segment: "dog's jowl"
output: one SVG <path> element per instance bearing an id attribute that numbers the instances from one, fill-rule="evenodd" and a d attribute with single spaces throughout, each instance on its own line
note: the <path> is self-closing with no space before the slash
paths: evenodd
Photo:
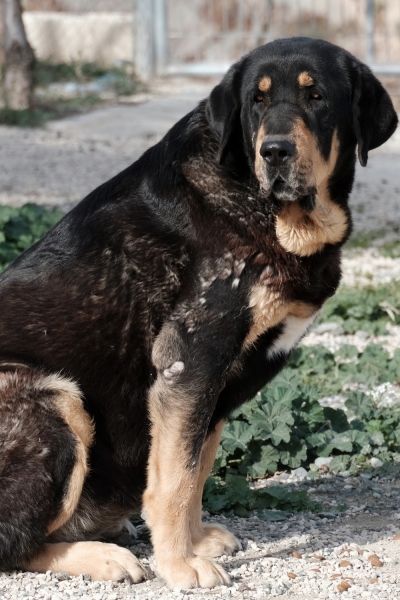
<path id="1" fill-rule="evenodd" d="M 326 300 L 336 291 L 340 278 L 340 251 L 352 228 L 348 199 L 353 184 L 356 156 L 366 166 L 369 150 L 382 145 L 396 129 L 397 118 L 387 93 L 368 68 L 344 50 L 323 41 L 298 38 L 273 42 L 255 50 L 234 65 L 207 99 L 175 125 L 162 140 L 127 169 L 94 191 L 0 276 L 0 568 L 90 573 L 93 578 L 139 582 L 146 574 L 131 552 L 111 543 L 134 513 L 142 513 L 151 530 L 158 573 L 173 588 L 206 587 L 230 583 L 227 573 L 211 558 L 238 550 L 239 542 L 224 527 L 201 523 L 202 489 L 213 463 L 224 421 L 231 411 L 250 398 L 278 373 Z"/>

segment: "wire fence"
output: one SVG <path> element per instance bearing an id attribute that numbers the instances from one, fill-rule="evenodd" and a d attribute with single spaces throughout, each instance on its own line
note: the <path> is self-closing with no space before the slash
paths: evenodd
<path id="1" fill-rule="evenodd" d="M 155 38 L 155 45 L 160 44 L 169 50 L 168 58 L 160 66 L 156 65 L 159 71 L 180 72 L 191 72 L 224 71 L 229 64 L 256 46 L 280 37 L 305 36 L 325 39 L 344 47 L 381 73 L 389 74 L 400 73 L 400 0 L 195 0 L 189 3 L 185 0 L 168 0 L 164 4 L 166 41 Z M 155 13 L 154 22 L 159 17 Z"/>

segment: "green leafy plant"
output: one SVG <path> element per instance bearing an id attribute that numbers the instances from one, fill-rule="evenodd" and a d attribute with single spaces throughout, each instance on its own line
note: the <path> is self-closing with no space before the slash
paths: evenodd
<path id="1" fill-rule="evenodd" d="M 247 517 L 252 512 L 262 520 L 275 521 L 283 520 L 295 511 L 311 509 L 320 509 L 320 506 L 309 501 L 306 490 L 293 491 L 281 486 L 274 486 L 258 489 L 250 489 L 245 477 L 239 475 L 227 474 L 225 480 L 217 477 L 210 477 L 205 484 L 204 507 L 211 513 L 218 513 L 222 512 L 236 516 Z"/>
<path id="2" fill-rule="evenodd" d="M 5 108 L 0 109 L 0 125 L 27 127 L 34 128 L 44 126 L 47 122 L 51 120 L 64 118 L 68 116 L 85 113 L 97 106 L 101 101 L 99 97 L 93 94 L 89 94 L 83 97 L 67 98 L 50 97 L 45 99 L 42 98 L 36 102 L 36 107 L 32 110 L 13 110 Z"/>
<path id="3" fill-rule="evenodd" d="M 387 240 L 382 246 L 378 247 L 379 250 L 382 255 L 387 257 L 394 258 L 399 258 L 400 256 L 400 241 L 398 240 Z"/>
<path id="4" fill-rule="evenodd" d="M 376 230 L 360 231 L 362 232 L 353 233 L 347 242 L 345 247 L 350 249 L 363 248 L 370 248 L 372 243 L 379 243 L 379 241 L 385 238 L 386 234 L 385 229 L 374 229 Z"/>
<path id="5" fill-rule="evenodd" d="M 400 239 L 393 239 L 391 235 L 388 237 L 388 232 L 383 229 L 376 229 L 363 232 L 359 232 L 352 235 L 346 244 L 346 248 L 351 249 L 368 248 L 372 245 L 378 252 L 384 256 L 395 258 L 400 257 Z M 399 229 L 398 227 L 393 227 L 393 231 L 398 237 Z"/>
<path id="6" fill-rule="evenodd" d="M 333 471 L 347 470 L 352 463 L 354 473 L 358 470 L 357 464 L 351 461 L 351 456 L 362 454 L 362 463 L 368 457 L 376 454 L 375 450 L 386 457 L 388 451 L 397 453 L 400 447 L 400 408 L 377 408 L 371 397 L 360 391 L 347 393 L 346 405 L 350 415 L 353 411 L 358 418 L 350 420 L 343 410 L 320 406 L 318 400 L 321 394 L 316 388 L 306 385 L 299 385 L 297 376 L 287 371 L 280 375 L 251 401 L 234 412 L 223 433 L 214 468 L 215 472 L 222 477 L 230 473 L 235 473 L 251 478 L 262 478 L 279 470 L 292 469 L 302 466 L 308 467 L 318 457 L 335 457 L 332 467 Z"/>
<path id="7" fill-rule="evenodd" d="M 349 345 L 343 346 L 334 354 L 322 346 L 300 347 L 294 352 L 287 368 L 254 398 L 233 413 L 223 432 L 214 467 L 216 479 L 206 486 L 204 498 L 205 506 L 210 512 L 229 511 L 240 516 L 252 512 L 262 518 L 274 518 L 268 511 L 274 509 L 284 511 L 275 517 L 285 519 L 285 511 L 316 509 L 313 505 L 296 501 L 290 508 L 280 499 L 274 504 L 259 506 L 258 501 L 260 490 L 250 490 L 245 498 L 238 497 L 237 487 L 244 488 L 244 483 L 233 478 L 242 477 L 245 481 L 266 477 L 280 470 L 291 470 L 301 466 L 307 468 L 310 478 L 319 474 L 314 462 L 317 457 L 332 457 L 328 468 L 334 473 L 348 472 L 353 475 L 371 467 L 369 460 L 373 457 L 379 458 L 386 470 L 392 465 L 400 465 L 400 405 L 389 408 L 378 406 L 371 396 L 360 390 L 342 391 L 347 385 L 366 384 L 370 387 L 383 382 L 398 383 L 400 378 L 400 350 L 396 350 L 392 358 L 380 345 L 372 344 L 362 352 Z M 318 401 L 322 396 L 339 392 L 344 393 L 346 411 L 322 406 Z M 267 497 L 262 496 L 264 504 Z"/>
<path id="8" fill-rule="evenodd" d="M 359 352 L 355 346 L 346 344 L 334 353 L 319 345 L 308 347 L 304 346 L 298 348 L 294 351 L 285 371 L 286 376 L 300 383 L 313 386 L 319 390 L 318 397 L 322 397 L 341 392 L 346 387 L 356 384 L 361 384 L 371 387 L 378 384 L 388 382 L 396 384 L 400 381 L 400 349 L 396 350 L 392 356 L 380 345 L 371 343 L 367 346 L 363 352 Z"/>
<path id="9" fill-rule="evenodd" d="M 43 87 L 48 86 L 53 83 L 64 83 L 71 82 L 84 83 L 92 81 L 99 78 L 112 76 L 113 81 L 117 82 L 125 88 L 125 93 L 131 94 L 140 91 L 144 91 L 144 86 L 137 78 L 134 74 L 127 72 L 131 65 L 116 67 L 118 66 L 107 67 L 97 63 L 91 62 L 74 61 L 70 63 L 55 63 L 48 61 L 38 60 L 35 64 L 35 69 L 34 73 L 36 85 Z"/>
<path id="10" fill-rule="evenodd" d="M 358 288 L 343 287 L 327 302 L 322 315 L 322 321 L 330 321 L 339 323 L 346 333 L 354 333 L 358 330 L 363 330 L 374 335 L 385 333 L 387 323 L 400 324 L 400 285 L 396 282 L 388 284 Z"/>
<path id="11" fill-rule="evenodd" d="M 0 206 L 0 271 L 4 270 L 19 254 L 28 248 L 37 241 L 55 224 L 61 219 L 64 213 L 57 209 L 53 209 L 49 210 L 34 204 L 27 204 L 20 208 L 16 208 L 7 206 Z"/>

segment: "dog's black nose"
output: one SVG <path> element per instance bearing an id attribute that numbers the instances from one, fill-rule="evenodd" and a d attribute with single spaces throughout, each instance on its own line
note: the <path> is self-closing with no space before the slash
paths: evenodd
<path id="1" fill-rule="evenodd" d="M 260 154 L 269 165 L 278 167 L 287 162 L 296 154 L 296 146 L 289 140 L 281 139 L 283 140 L 264 141 L 260 148 Z"/>

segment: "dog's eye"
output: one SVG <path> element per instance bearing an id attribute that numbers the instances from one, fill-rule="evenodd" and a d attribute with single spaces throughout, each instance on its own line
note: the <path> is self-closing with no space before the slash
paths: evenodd
<path id="1" fill-rule="evenodd" d="M 255 94 L 254 101 L 255 103 L 259 103 L 263 102 L 264 98 L 265 97 L 259 94 L 257 94 L 256 96 Z"/>
<path id="2" fill-rule="evenodd" d="M 310 93 L 310 98 L 313 100 L 322 100 L 322 98 L 321 94 L 318 93 L 313 91 L 313 92 Z"/>

